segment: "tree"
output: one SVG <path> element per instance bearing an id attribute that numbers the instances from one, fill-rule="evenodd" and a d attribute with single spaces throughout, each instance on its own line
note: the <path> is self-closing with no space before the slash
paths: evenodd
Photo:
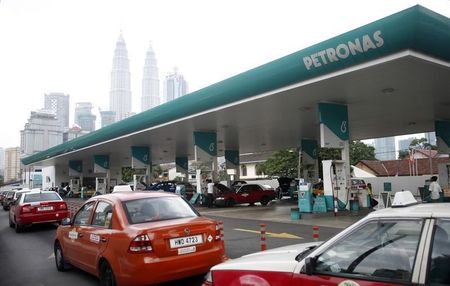
<path id="1" fill-rule="evenodd" d="M 151 174 L 151 178 L 153 179 L 157 179 L 158 178 L 162 175 L 163 171 L 162 167 L 159 165 L 154 165 L 156 166 L 152 166 Z"/>
<path id="2" fill-rule="evenodd" d="M 409 158 L 410 152 L 409 150 L 418 150 L 416 149 L 423 150 L 437 150 L 437 146 L 432 144 L 428 143 L 426 138 L 416 138 L 411 141 L 409 145 L 408 150 L 400 150 L 399 152 L 398 159 L 405 159 Z"/>
<path id="3" fill-rule="evenodd" d="M 133 181 L 134 169 L 130 167 L 122 167 L 122 181 L 126 183 L 131 182 Z"/>
<path id="4" fill-rule="evenodd" d="M 409 149 L 418 149 L 427 150 L 425 149 L 437 150 L 437 146 L 435 145 L 433 145 L 427 142 L 428 141 L 426 138 L 422 138 L 418 139 L 416 138 L 412 140 L 409 146 Z"/>
<path id="5" fill-rule="evenodd" d="M 400 160 L 407 159 L 409 156 L 409 151 L 407 150 L 399 150 L 398 159 Z"/>
<path id="6" fill-rule="evenodd" d="M 286 150 L 281 150 L 276 152 L 264 163 L 262 168 L 265 170 L 265 174 L 272 177 L 274 176 L 283 177 L 297 177 L 298 173 L 298 149 L 288 149 Z"/>
<path id="7" fill-rule="evenodd" d="M 298 149 L 288 149 L 275 152 L 262 166 L 265 174 L 269 176 L 276 176 L 297 177 L 298 173 Z M 361 160 L 375 160 L 375 148 L 367 145 L 358 140 L 350 142 L 350 158 L 351 164 L 354 164 Z M 320 148 L 319 153 L 319 170 L 321 165 L 321 160 L 341 160 L 341 150 L 336 148 Z"/>
<path id="8" fill-rule="evenodd" d="M 351 165 L 355 165 L 358 162 L 362 160 L 375 160 L 375 149 L 373 146 L 369 146 L 358 140 L 350 142 L 350 157 Z"/>

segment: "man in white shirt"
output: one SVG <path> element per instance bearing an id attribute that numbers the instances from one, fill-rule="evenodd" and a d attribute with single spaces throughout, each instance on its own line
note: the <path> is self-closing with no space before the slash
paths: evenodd
<path id="1" fill-rule="evenodd" d="M 208 201 L 207 204 L 208 208 L 212 208 L 213 207 L 214 195 L 214 184 L 211 179 L 208 179 L 207 182 L 207 197 Z"/>
<path id="2" fill-rule="evenodd" d="M 430 182 L 429 189 L 430 193 L 432 202 L 439 202 L 440 198 L 440 194 L 442 191 L 441 187 L 440 186 L 437 182 L 437 176 L 433 176 L 430 178 L 431 184 Z"/>

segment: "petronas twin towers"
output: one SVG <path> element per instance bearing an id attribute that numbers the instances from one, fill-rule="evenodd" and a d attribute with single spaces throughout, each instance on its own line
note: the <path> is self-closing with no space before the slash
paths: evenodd
<path id="1" fill-rule="evenodd" d="M 127 48 L 121 33 L 116 44 L 113 61 L 111 76 L 110 107 L 110 111 L 115 112 L 115 121 L 119 121 L 132 115 L 132 97 L 130 83 L 130 69 Z M 152 46 L 150 45 L 146 53 L 145 64 L 144 64 L 142 84 L 141 111 L 149 109 L 159 105 L 160 103 L 160 99 L 159 72 L 155 55 Z"/>

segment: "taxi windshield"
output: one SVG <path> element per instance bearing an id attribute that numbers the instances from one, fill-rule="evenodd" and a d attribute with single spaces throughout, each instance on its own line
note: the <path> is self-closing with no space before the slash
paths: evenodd
<path id="1" fill-rule="evenodd" d="M 129 201 L 124 202 L 124 209 L 127 215 L 130 224 L 135 224 L 165 220 L 193 217 L 199 216 L 186 201 L 178 197 L 162 197 L 158 198 L 147 198 Z"/>

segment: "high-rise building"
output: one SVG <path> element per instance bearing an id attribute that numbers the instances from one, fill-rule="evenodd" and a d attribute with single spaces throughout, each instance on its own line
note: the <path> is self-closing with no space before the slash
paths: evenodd
<path id="1" fill-rule="evenodd" d="M 15 147 L 11 148 L 6 148 L 5 153 L 5 171 L 4 182 L 7 182 L 16 181 L 20 179 L 20 148 L 18 147 Z"/>
<path id="2" fill-rule="evenodd" d="M 427 139 L 427 143 L 428 143 L 432 145 L 436 145 L 437 143 L 436 135 L 435 132 L 426 132 L 428 133 L 424 133 L 425 138 Z"/>
<path id="3" fill-rule="evenodd" d="M 146 55 L 143 72 L 142 87 L 141 111 L 146 111 L 144 110 L 150 109 L 160 104 L 160 96 L 159 77 L 159 73 L 156 59 L 154 51 L 151 45 L 147 51 Z"/>
<path id="4" fill-rule="evenodd" d="M 60 93 L 49 93 L 45 95 L 44 109 L 48 110 L 54 113 L 56 117 L 58 124 L 61 128 L 63 130 L 69 127 L 69 101 L 70 97 L 68 94 Z"/>
<path id="5" fill-rule="evenodd" d="M 132 109 L 132 102 L 130 82 L 129 60 L 125 41 L 121 33 L 117 42 L 113 59 L 113 63 L 111 75 L 110 105 L 110 110 L 115 112 L 115 121 L 121 120 L 127 117 L 131 113 Z"/>
<path id="6" fill-rule="evenodd" d="M 413 137 L 408 137 L 410 138 L 398 140 L 398 150 L 401 151 L 405 151 L 409 150 L 410 143 L 416 138 Z"/>
<path id="7" fill-rule="evenodd" d="M 5 151 L 1 146 L 0 149 L 0 175 L 2 176 L 4 175 L 5 161 Z"/>
<path id="8" fill-rule="evenodd" d="M 101 125 L 102 128 L 111 124 L 115 122 L 116 114 L 114 111 L 101 111 L 100 109 Z"/>
<path id="9" fill-rule="evenodd" d="M 166 102 L 173 100 L 181 96 L 185 95 L 188 91 L 188 85 L 184 78 L 182 74 L 179 74 L 177 69 L 175 68 L 173 73 L 169 73 L 166 77 L 164 83 L 164 95 Z"/>
<path id="10" fill-rule="evenodd" d="M 92 113 L 92 104 L 89 102 L 79 102 L 81 103 L 76 103 L 75 112 L 75 124 L 77 124 L 84 131 L 91 132 L 95 130 L 95 123 L 96 117 L 97 116 Z"/>
<path id="11" fill-rule="evenodd" d="M 380 138 L 374 139 L 375 155 L 376 159 L 381 160 L 394 160 L 396 159 L 395 138 L 396 137 L 383 137 L 385 138 Z"/>
<path id="12" fill-rule="evenodd" d="M 31 112 L 30 117 L 25 125 L 24 130 L 21 130 L 21 145 L 20 150 L 25 156 L 34 154 L 34 153 L 46 150 L 52 147 L 63 143 L 63 131 L 59 124 L 60 124 L 55 114 L 46 109 L 45 110 L 33 111 Z"/>

